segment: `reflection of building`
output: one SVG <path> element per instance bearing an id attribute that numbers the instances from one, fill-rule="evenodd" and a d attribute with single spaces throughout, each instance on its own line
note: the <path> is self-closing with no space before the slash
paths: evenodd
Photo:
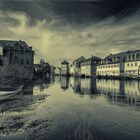
<path id="1" fill-rule="evenodd" d="M 69 78 L 67 77 L 63 77 L 62 75 L 61 80 L 61 88 L 65 90 L 69 88 Z"/>
<path id="2" fill-rule="evenodd" d="M 0 40 L 0 66 L 7 66 L 11 67 L 12 66 L 16 66 L 17 70 L 20 66 L 21 67 L 27 71 L 25 72 L 31 74 L 30 75 L 31 76 L 33 76 L 33 67 L 34 57 L 34 53 L 32 49 L 32 47 L 28 46 L 25 41 L 14 41 L 4 40 Z M 29 76 L 28 74 L 27 75 Z"/>
<path id="3" fill-rule="evenodd" d="M 101 60 L 101 59 L 95 56 L 93 57 L 92 55 L 92 57 L 81 62 L 81 66 L 80 64 L 81 70 L 81 76 L 86 76 L 91 77 L 96 76 L 96 65 L 98 65 L 98 64 Z"/>
<path id="4" fill-rule="evenodd" d="M 61 75 L 64 76 L 68 76 L 69 74 L 69 62 L 68 62 L 64 60 L 65 61 L 61 62 Z"/>
<path id="5" fill-rule="evenodd" d="M 74 80 L 74 84 L 73 89 L 75 93 L 81 93 L 81 78 L 75 77 Z"/>
<path id="6" fill-rule="evenodd" d="M 105 91 L 112 93 L 119 93 L 120 92 L 119 85 L 119 83 L 120 85 L 119 80 L 104 80 L 106 79 L 103 80 L 97 79 L 97 87 L 98 91 L 102 92 L 100 93 L 105 92 L 107 92 Z"/>
<path id="7" fill-rule="evenodd" d="M 97 93 L 97 89 L 96 80 L 95 78 L 91 78 L 87 79 L 82 79 L 81 82 L 81 92 L 85 94 L 96 94 Z"/>
<path id="8" fill-rule="evenodd" d="M 80 78 L 70 78 L 70 83 L 71 87 L 74 91 L 75 93 L 84 94 L 88 94 L 92 97 L 96 95 L 97 94 L 104 94 L 106 98 L 108 98 L 110 102 L 112 102 L 131 103 L 138 104 L 136 103 L 140 102 L 140 82 L 138 81 L 132 81 L 114 80 L 107 80 L 103 79 L 89 78 L 84 79 Z"/>
<path id="9" fill-rule="evenodd" d="M 96 86 L 97 88 L 96 83 L 96 79 L 94 78 L 83 79 L 79 78 L 71 78 L 70 80 L 70 84 L 73 89 L 75 93 L 85 94 L 89 94 L 96 93 L 96 89 L 97 91 Z"/>
<path id="10" fill-rule="evenodd" d="M 97 80 L 97 88 L 98 92 L 99 92 L 106 95 L 106 97 L 110 99 L 110 101 L 114 101 L 128 103 L 136 103 L 140 101 L 140 86 L 139 81 L 131 81 L 115 80 Z"/>

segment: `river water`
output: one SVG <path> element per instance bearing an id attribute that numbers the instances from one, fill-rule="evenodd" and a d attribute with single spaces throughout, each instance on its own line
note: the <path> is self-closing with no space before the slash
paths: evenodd
<path id="1" fill-rule="evenodd" d="M 87 78 L 89 79 L 58 77 L 56 77 L 50 80 L 41 81 L 37 84 L 29 85 L 23 89 L 20 94 L 17 95 L 13 98 L 8 100 L 0 101 L 0 140 L 140 140 L 140 81 L 129 81 L 94 79 Z"/>

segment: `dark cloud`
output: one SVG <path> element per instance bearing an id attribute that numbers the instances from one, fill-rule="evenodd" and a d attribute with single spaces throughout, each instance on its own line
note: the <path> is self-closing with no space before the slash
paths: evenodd
<path id="1" fill-rule="evenodd" d="M 49 21 L 57 19 L 71 23 L 79 23 L 95 21 L 101 20 L 109 17 L 114 16 L 118 19 L 119 17 L 119 19 L 131 13 L 136 11 L 139 7 L 139 5 L 140 1 L 138 0 L 2 0 L 0 7 L 3 11 L 4 10 L 23 11 L 24 12 L 30 16 L 31 16 L 32 20 L 40 19 L 41 20 L 46 19 Z"/>
<path id="2" fill-rule="evenodd" d="M 49 61 L 53 63 L 60 64 L 60 61 L 64 58 L 74 59 L 81 55 L 88 57 L 92 55 L 99 55 L 99 57 L 103 57 L 111 52 L 113 53 L 130 49 L 138 49 L 140 45 L 140 26 L 139 22 L 140 10 L 139 11 L 140 4 L 140 0 L 72 0 L 34 0 L 0 0 L 0 39 L 21 39 L 32 45 L 35 50 L 39 50 L 36 57 L 38 61 L 42 57 Z"/>

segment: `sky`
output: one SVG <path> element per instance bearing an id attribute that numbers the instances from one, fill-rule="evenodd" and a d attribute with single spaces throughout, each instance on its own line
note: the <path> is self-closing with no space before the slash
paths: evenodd
<path id="1" fill-rule="evenodd" d="M 111 53 L 116 53 L 122 51 L 138 49 L 140 48 L 140 1 L 138 0 L 0 0 L 0 39 L 5 40 L 24 40 L 32 47 L 36 54 L 35 57 L 36 64 L 42 58 L 47 61 L 56 66 L 60 65 L 61 61 L 66 60 L 71 62 L 75 59 L 81 56 L 88 58 L 92 56 L 97 56 L 103 58 L 107 55 Z"/>

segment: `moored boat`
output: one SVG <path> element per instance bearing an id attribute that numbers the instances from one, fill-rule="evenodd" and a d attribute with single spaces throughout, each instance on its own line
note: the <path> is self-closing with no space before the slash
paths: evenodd
<path id="1" fill-rule="evenodd" d="M 9 90 L 5 91 L 5 90 L 0 91 L 0 101 L 3 100 L 9 99 L 22 91 L 23 87 L 23 85 L 21 85 L 21 86 L 17 88 L 14 90 Z"/>

